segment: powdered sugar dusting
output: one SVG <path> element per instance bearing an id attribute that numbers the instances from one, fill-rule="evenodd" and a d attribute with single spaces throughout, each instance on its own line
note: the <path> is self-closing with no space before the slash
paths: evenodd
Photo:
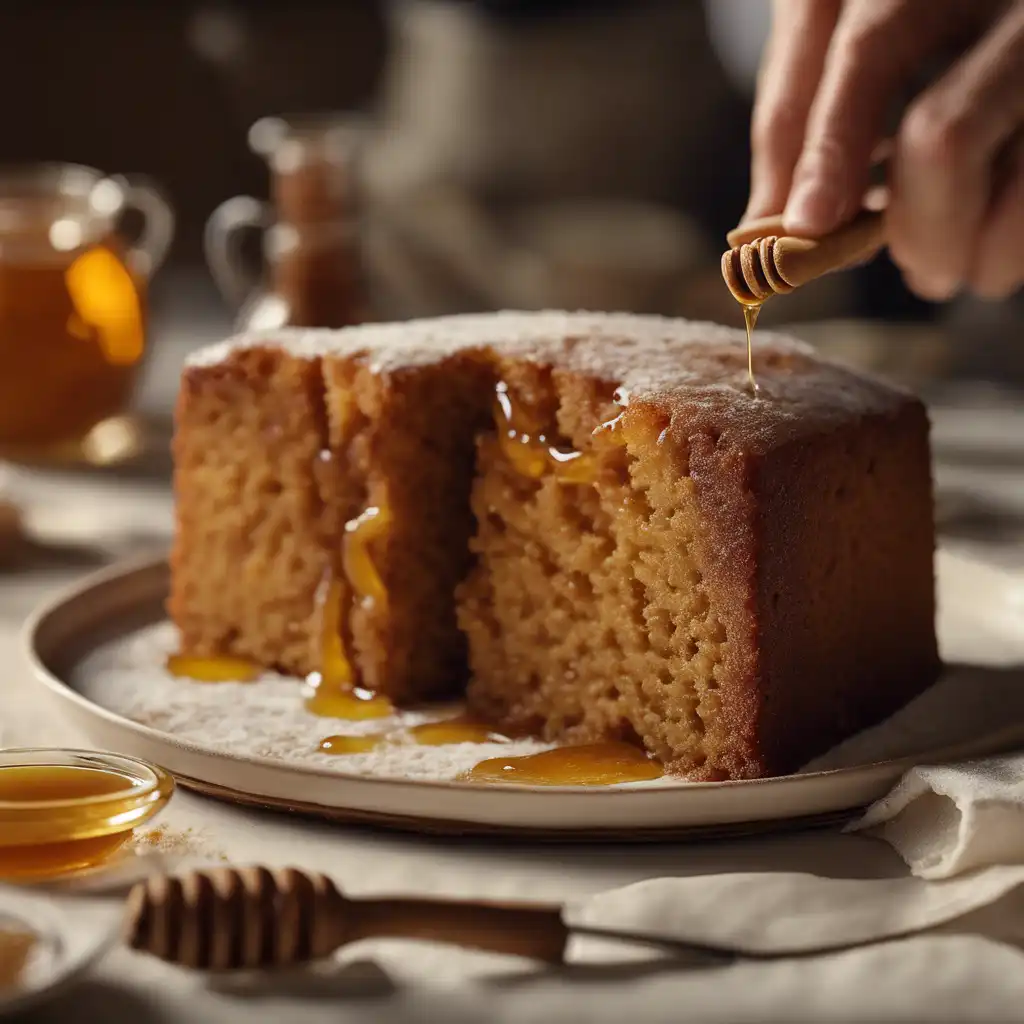
<path id="1" fill-rule="evenodd" d="M 230 360 L 234 353 L 261 348 L 281 349 L 295 357 L 313 360 L 328 357 L 358 359 L 376 373 L 393 373 L 439 362 L 460 353 L 476 351 L 498 361 L 508 358 L 524 359 L 620 385 L 633 401 L 652 400 L 672 414 L 672 433 L 682 442 L 695 433 L 707 433 L 753 454 L 801 436 L 818 433 L 866 415 L 893 414 L 906 404 L 907 393 L 818 357 L 812 348 L 788 336 L 766 331 L 756 332 L 754 364 L 761 392 L 752 395 L 748 382 L 745 332 L 721 325 L 648 315 L 548 311 L 531 313 L 509 312 L 463 315 L 385 324 L 370 324 L 337 330 L 282 330 L 247 333 L 194 353 L 189 362 L 193 370 Z"/>
<path id="2" fill-rule="evenodd" d="M 187 743 L 241 757 L 262 757 L 350 774 L 405 779 L 451 780 L 488 757 L 526 755 L 552 746 L 530 739 L 501 743 L 465 743 L 440 746 L 417 746 L 398 733 L 369 753 L 338 756 L 319 753 L 317 744 L 328 735 L 342 734 L 357 736 L 390 731 L 454 716 L 460 708 L 449 706 L 402 712 L 389 718 L 360 721 L 337 720 L 314 716 L 303 707 L 304 687 L 298 680 L 268 673 L 251 683 L 196 683 L 171 676 L 163 667 L 168 655 L 178 649 L 177 629 L 169 622 L 160 622 L 97 648 L 76 665 L 68 681 L 78 692 L 100 706 Z"/>
<path id="3" fill-rule="evenodd" d="M 187 361 L 190 366 L 211 366 L 227 360 L 234 352 L 267 347 L 284 349 L 297 358 L 363 356 L 374 372 L 385 372 L 432 363 L 473 348 L 495 348 L 500 354 L 540 357 L 584 358 L 594 371 L 621 367 L 622 348 L 647 358 L 627 364 L 636 378 L 633 386 L 640 389 L 645 375 L 651 388 L 665 389 L 687 372 L 678 359 L 678 346 L 745 347 L 745 332 L 721 325 L 653 315 L 552 311 L 530 312 L 503 311 L 489 314 L 467 314 L 380 324 L 366 324 L 340 329 L 281 329 L 247 332 L 194 352 Z M 759 331 L 759 346 L 779 352 L 811 354 L 812 348 L 788 336 Z M 601 351 L 608 352 L 608 358 L 600 359 Z"/>

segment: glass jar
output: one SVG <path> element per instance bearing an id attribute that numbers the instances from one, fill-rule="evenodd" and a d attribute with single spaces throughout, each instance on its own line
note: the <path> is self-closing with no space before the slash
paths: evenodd
<path id="1" fill-rule="evenodd" d="M 146 298 L 149 279 L 162 263 L 174 234 L 173 210 L 153 186 L 126 176 L 111 177 L 89 167 L 61 164 L 0 167 L 0 455 L 30 461 L 66 456 L 80 448 L 93 431 L 126 411 L 146 347 Z M 141 237 L 132 245 L 117 230 L 123 215 L 134 208 L 144 221 Z"/>
<path id="2" fill-rule="evenodd" d="M 363 126 L 350 119 L 322 116 L 265 118 L 254 125 L 249 134 L 250 149 L 267 160 L 271 176 L 271 203 L 248 196 L 232 197 L 216 209 L 206 225 L 205 244 L 208 265 L 225 298 L 239 308 L 238 329 L 285 327 L 340 327 L 365 321 L 369 314 L 360 249 L 356 159 Z M 245 243 L 254 233 L 262 236 L 262 266 L 254 269 L 245 257 Z"/>

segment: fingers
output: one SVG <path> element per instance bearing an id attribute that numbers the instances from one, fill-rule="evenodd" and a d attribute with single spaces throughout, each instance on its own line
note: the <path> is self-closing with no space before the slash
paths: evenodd
<path id="1" fill-rule="evenodd" d="M 1008 297 L 1024 284 L 1024 138 L 1012 148 L 1007 174 L 983 221 L 968 283 L 973 291 L 984 298 L 999 299 Z"/>
<path id="2" fill-rule="evenodd" d="M 743 220 L 780 213 L 790 190 L 793 172 L 803 145 L 807 118 L 820 80 L 831 36 L 839 17 L 842 0 L 775 0 L 771 35 L 762 66 L 752 125 L 752 162 L 750 199 Z"/>
<path id="3" fill-rule="evenodd" d="M 981 286 L 998 292 L 1017 271 L 995 267 L 1010 241 L 1007 234 L 1016 234 L 1018 251 L 1012 258 L 1012 267 L 1020 260 L 1019 184 L 1011 183 L 998 198 L 993 198 L 993 174 L 999 153 L 1024 122 L 1024 4 L 1016 3 L 985 37 L 912 105 L 899 131 L 893 174 L 893 193 L 888 209 L 889 248 L 895 262 L 903 269 L 911 287 L 925 299 L 946 300 L 971 281 L 972 266 Z"/>
<path id="4" fill-rule="evenodd" d="M 889 105 L 943 38 L 954 30 L 949 0 L 848 0 L 836 27 L 819 89 L 809 115 L 806 136 L 784 214 L 787 230 L 812 237 L 833 230 L 857 211 L 869 183 L 872 156 L 884 134 L 885 120 Z"/>

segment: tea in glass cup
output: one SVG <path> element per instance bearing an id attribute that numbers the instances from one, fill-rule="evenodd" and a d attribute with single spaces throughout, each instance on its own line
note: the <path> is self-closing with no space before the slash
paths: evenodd
<path id="1" fill-rule="evenodd" d="M 127 410 L 146 347 L 146 299 L 149 279 L 164 259 L 173 235 L 174 219 L 170 206 L 152 186 L 123 176 L 112 177 L 82 165 L 45 165 L 0 168 L 0 456 L 21 461 L 73 460 L 91 462 L 89 439 L 105 422 L 118 420 Z M 144 218 L 138 241 L 129 244 L 117 231 L 124 214 L 133 209 Z"/>

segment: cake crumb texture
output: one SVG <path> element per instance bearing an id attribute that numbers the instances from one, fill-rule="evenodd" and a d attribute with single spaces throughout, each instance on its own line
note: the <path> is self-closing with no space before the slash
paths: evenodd
<path id="1" fill-rule="evenodd" d="M 593 430 L 619 413 L 609 381 L 586 380 L 553 364 L 507 360 L 501 369 L 514 403 L 566 448 L 585 451 L 596 459 L 592 482 L 564 484 L 549 473 L 536 480 L 518 470 L 491 435 L 481 439 L 473 502 L 478 525 L 472 546 L 478 562 L 460 592 L 460 621 L 471 640 L 470 706 L 483 717 L 549 738 L 583 742 L 620 739 L 641 743 L 671 770 L 695 779 L 751 778 L 788 772 L 843 738 L 888 716 L 935 680 L 938 668 L 933 619 L 933 533 L 926 416 L 915 399 L 901 399 L 883 413 L 859 414 L 823 432 L 802 431 L 770 449 L 756 445 L 725 416 L 655 397 L 631 401 L 612 431 Z M 718 355 L 742 373 L 741 352 Z M 810 364 L 781 372 L 828 374 Z"/>

